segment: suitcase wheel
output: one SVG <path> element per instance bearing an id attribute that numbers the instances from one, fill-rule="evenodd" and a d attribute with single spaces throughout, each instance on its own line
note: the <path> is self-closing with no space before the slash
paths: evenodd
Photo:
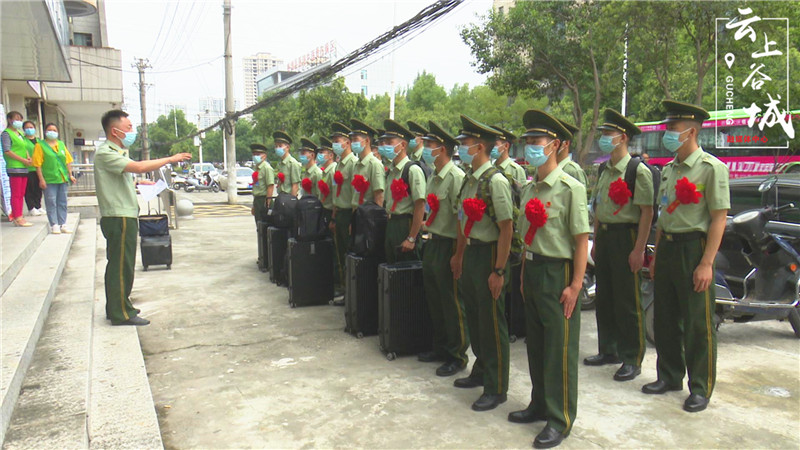
<path id="1" fill-rule="evenodd" d="M 167 267 L 168 270 L 171 270 L 171 264 L 168 264 Z"/>
<path id="2" fill-rule="evenodd" d="M 386 354 L 386 356 L 387 360 L 391 361 L 395 360 L 397 355 L 393 352 L 390 352 Z"/>
<path id="3" fill-rule="evenodd" d="M 144 272 L 148 271 L 148 266 L 144 265 L 143 267 L 143 271 L 146 271 Z"/>
<path id="4" fill-rule="evenodd" d="M 292 302 L 289 304 L 291 308 L 295 308 L 297 306 L 296 303 Z"/>
<path id="5" fill-rule="evenodd" d="M 516 335 L 509 335 L 509 342 L 512 343 L 516 342 L 517 340 L 517 339 Z"/>
<path id="6" fill-rule="evenodd" d="M 356 337 L 359 339 L 363 338 L 364 337 L 363 333 L 359 331 L 359 332 L 356 333 Z"/>

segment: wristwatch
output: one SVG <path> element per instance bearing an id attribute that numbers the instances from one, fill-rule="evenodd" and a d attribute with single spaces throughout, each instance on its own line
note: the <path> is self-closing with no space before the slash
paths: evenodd
<path id="1" fill-rule="evenodd" d="M 497 275 L 502 277 L 505 273 L 505 269 L 503 268 L 494 268 L 493 272 Z"/>
<path id="2" fill-rule="evenodd" d="M 411 236 L 408 236 L 405 240 L 413 244 L 416 242 L 416 238 Z"/>

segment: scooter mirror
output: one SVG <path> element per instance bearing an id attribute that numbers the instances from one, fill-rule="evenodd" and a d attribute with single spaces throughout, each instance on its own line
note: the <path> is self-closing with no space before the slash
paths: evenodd
<path id="1" fill-rule="evenodd" d="M 777 181 L 777 177 L 773 175 L 766 179 L 759 185 L 758 192 L 763 193 L 770 191 Z"/>

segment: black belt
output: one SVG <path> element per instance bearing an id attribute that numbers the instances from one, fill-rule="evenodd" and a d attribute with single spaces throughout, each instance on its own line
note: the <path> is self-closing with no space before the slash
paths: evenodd
<path id="1" fill-rule="evenodd" d="M 534 263 L 572 263 L 572 259 L 551 257 L 535 253 L 530 251 L 526 251 L 525 259 Z"/>
<path id="2" fill-rule="evenodd" d="M 677 233 L 673 233 L 663 232 L 663 236 L 667 241 L 672 242 L 683 242 L 697 240 L 701 239 L 706 237 L 706 233 L 699 231 L 692 231 L 694 232 Z"/>
<path id="3" fill-rule="evenodd" d="M 388 217 L 389 220 L 397 220 L 402 219 L 406 220 L 413 219 L 413 214 L 392 214 L 390 213 Z"/>
<path id="4" fill-rule="evenodd" d="M 434 233 L 430 233 L 429 239 L 432 240 L 455 240 L 455 238 L 452 238 L 440 235 Z"/>
<path id="5" fill-rule="evenodd" d="M 485 242 L 474 238 L 467 238 L 467 245 L 470 246 L 485 246 L 492 245 L 496 243 L 496 241 Z"/>
<path id="6" fill-rule="evenodd" d="M 633 229 L 638 229 L 638 223 L 600 223 L 599 228 L 604 231 L 613 231 Z"/>

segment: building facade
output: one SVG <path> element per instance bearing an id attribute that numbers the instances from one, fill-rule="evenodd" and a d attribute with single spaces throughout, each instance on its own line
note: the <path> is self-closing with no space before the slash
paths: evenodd
<path id="1" fill-rule="evenodd" d="M 284 62 L 270 53 L 264 52 L 260 52 L 256 54 L 243 59 L 244 95 L 244 107 L 249 107 L 257 102 L 258 96 L 257 82 L 260 75 L 277 67 Z"/>

